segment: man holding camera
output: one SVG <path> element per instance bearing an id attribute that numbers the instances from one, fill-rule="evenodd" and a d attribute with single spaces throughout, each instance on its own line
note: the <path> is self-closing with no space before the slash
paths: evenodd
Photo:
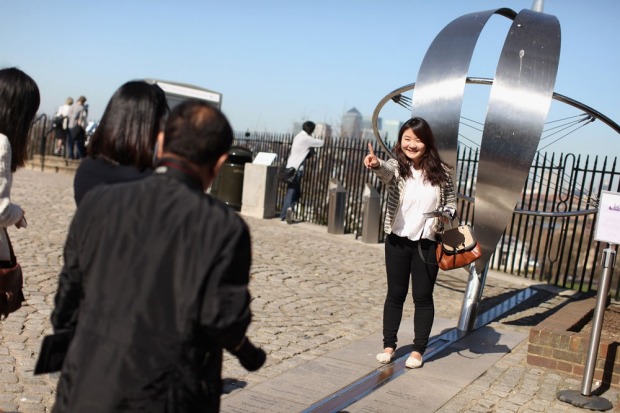
<path id="1" fill-rule="evenodd" d="M 316 126 L 314 122 L 310 121 L 305 121 L 302 126 L 302 130 L 293 139 L 291 151 L 286 164 L 286 168 L 294 168 L 294 175 L 287 184 L 287 191 L 284 199 L 280 217 L 282 222 L 292 223 L 292 210 L 299 200 L 301 196 L 301 180 L 303 176 L 303 169 L 305 161 L 312 152 L 313 154 L 313 148 L 324 146 L 324 140 L 312 137 L 314 131 Z"/>

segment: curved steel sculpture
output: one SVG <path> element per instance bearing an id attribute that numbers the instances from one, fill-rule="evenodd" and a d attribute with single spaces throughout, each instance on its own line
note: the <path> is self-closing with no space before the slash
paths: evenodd
<path id="1" fill-rule="evenodd" d="M 467 74 L 477 41 L 482 30 L 492 15 L 497 14 L 513 19 L 518 15 L 512 9 L 502 8 L 495 10 L 468 14 L 458 18 L 449 24 L 439 33 L 430 46 L 421 64 L 417 79 L 417 85 L 413 98 L 413 113 L 427 120 L 432 127 L 435 136 L 441 137 L 437 142 L 439 152 L 442 159 L 451 165 L 456 165 L 459 122 Z"/>
<path id="2" fill-rule="evenodd" d="M 560 46 L 560 22 L 553 16 L 529 10 L 517 13 L 509 9 L 502 8 L 462 16 L 449 24 L 438 34 L 426 53 L 419 72 L 414 97 L 412 114 L 426 118 L 437 138 L 440 155 L 447 162 L 455 166 L 458 140 L 458 129 L 466 76 L 474 49 L 482 29 L 492 15 L 498 14 L 513 20 L 503 47 L 492 85 L 486 119 L 484 124 L 475 194 L 475 225 L 477 237 L 483 251 L 482 257 L 472 265 L 458 325 L 460 331 L 470 331 L 473 327 L 486 275 L 488 263 L 516 205 L 538 145 L 550 105 L 559 62 Z M 377 132 L 378 106 L 373 115 L 373 128 L 382 147 L 390 153 Z M 396 92 L 413 86 L 409 85 L 391 92 L 396 96 Z M 381 107 L 387 101 L 386 97 L 380 103 Z"/>
<path id="3" fill-rule="evenodd" d="M 596 120 L 600 120 L 620 135 L 620 125 L 602 113 L 584 103 L 561 94 L 553 92 L 552 99 L 576 108 L 591 116 Z M 391 151 L 387 147 L 380 136 L 376 125 L 378 124 L 378 116 L 387 102 L 391 101 L 398 100 L 400 95 L 404 93 L 415 89 L 417 83 L 410 83 L 396 89 L 385 96 L 376 107 L 373 113 L 372 119 L 375 130 L 374 134 L 380 145 L 386 153 L 391 154 Z M 494 80 L 490 78 L 474 77 L 466 77 L 466 84 L 473 84 L 491 86 Z M 410 105 L 406 104 L 402 104 L 402 106 L 410 109 Z"/>

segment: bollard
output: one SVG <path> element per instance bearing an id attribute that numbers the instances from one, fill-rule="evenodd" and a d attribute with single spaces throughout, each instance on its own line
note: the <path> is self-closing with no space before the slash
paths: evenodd
<path id="1" fill-rule="evenodd" d="M 345 221 L 346 189 L 335 180 L 331 180 L 329 186 L 329 196 L 328 203 L 329 207 L 328 212 L 328 233 L 333 234 L 344 234 Z"/>
<path id="2" fill-rule="evenodd" d="M 378 191 L 368 183 L 366 183 L 363 193 L 363 211 L 362 242 L 367 243 L 378 243 L 379 239 L 380 223 L 380 216 L 381 212 L 380 207 L 380 195 Z"/>
<path id="3" fill-rule="evenodd" d="M 245 163 L 242 193 L 242 202 L 241 213 L 245 215 L 264 219 L 276 217 L 276 201 L 278 185 L 277 178 L 277 166 L 268 165 L 253 163 Z"/>

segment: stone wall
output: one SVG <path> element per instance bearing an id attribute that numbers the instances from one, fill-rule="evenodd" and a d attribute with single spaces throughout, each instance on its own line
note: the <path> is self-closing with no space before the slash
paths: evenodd
<path id="1" fill-rule="evenodd" d="M 581 332 L 582 328 L 591 321 L 596 301 L 596 297 L 590 297 L 582 300 L 571 302 L 530 330 L 527 360 L 528 364 L 557 370 L 575 375 L 583 379 L 587 355 L 591 334 Z M 620 389 L 620 343 L 601 336 L 594 375 L 594 381 L 599 381 Z"/>

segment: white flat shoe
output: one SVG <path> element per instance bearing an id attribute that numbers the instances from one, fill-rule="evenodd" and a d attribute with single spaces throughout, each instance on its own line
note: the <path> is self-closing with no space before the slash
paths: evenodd
<path id="1" fill-rule="evenodd" d="M 405 367 L 412 369 L 419 368 L 422 366 L 423 362 L 420 358 L 420 360 L 410 355 L 406 361 L 405 365 L 407 366 Z"/>
<path id="2" fill-rule="evenodd" d="M 395 351 L 390 354 L 386 352 L 382 352 L 377 354 L 376 358 L 378 362 L 382 364 L 386 364 L 392 362 L 395 356 Z"/>

